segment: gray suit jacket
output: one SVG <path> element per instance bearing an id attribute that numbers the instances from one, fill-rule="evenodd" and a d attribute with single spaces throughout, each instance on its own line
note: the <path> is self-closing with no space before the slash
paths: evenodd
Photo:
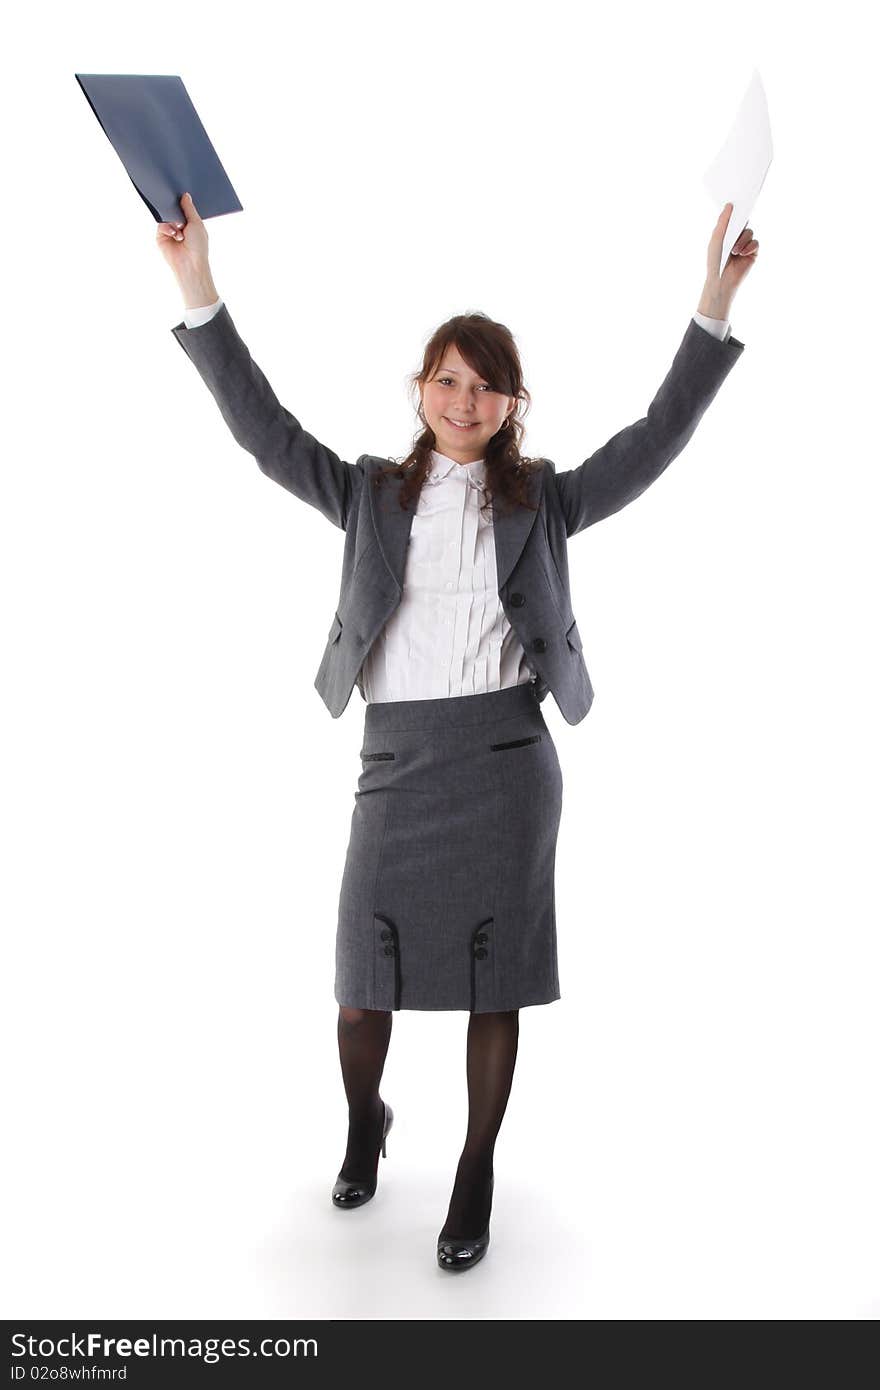
<path id="1" fill-rule="evenodd" d="M 745 345 L 733 337 L 718 340 L 691 319 L 667 374 L 643 418 L 621 430 L 578 467 L 560 473 L 548 459 L 530 478 L 529 500 L 540 504 L 537 512 L 524 507 L 493 510 L 498 592 L 505 612 L 537 676 L 536 695 L 542 701 L 551 690 L 565 720 L 574 726 L 586 716 L 594 697 L 570 596 L 567 556 L 567 539 L 632 502 L 659 476 L 684 447 Z M 320 512 L 345 533 L 340 592 L 314 685 L 335 719 L 346 709 L 355 682 L 365 700 L 360 670 L 367 653 L 400 602 L 414 508 L 401 509 L 393 477 L 377 488 L 370 479 L 389 459 L 363 455 L 352 465 L 304 430 L 299 421 L 282 406 L 242 340 L 224 303 L 210 322 L 188 330 L 182 321 L 171 330 L 201 375 L 237 443 L 251 454 L 266 475 Z"/>

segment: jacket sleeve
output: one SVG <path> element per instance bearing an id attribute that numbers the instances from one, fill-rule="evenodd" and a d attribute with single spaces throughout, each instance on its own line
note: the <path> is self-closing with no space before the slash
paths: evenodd
<path id="1" fill-rule="evenodd" d="M 315 508 L 344 531 L 363 484 L 363 456 L 354 464 L 341 460 L 334 452 L 303 429 L 299 421 L 281 405 L 267 379 L 252 358 L 224 303 L 210 321 L 189 330 L 183 320 L 171 330 L 212 394 L 236 442 L 254 457 L 263 473 L 303 501 Z"/>
<path id="2" fill-rule="evenodd" d="M 701 418 L 743 350 L 744 344 L 730 335 L 722 342 L 691 319 L 668 373 L 643 418 L 621 430 L 577 468 L 555 474 L 568 537 L 622 509 L 650 486 L 687 444 Z"/>

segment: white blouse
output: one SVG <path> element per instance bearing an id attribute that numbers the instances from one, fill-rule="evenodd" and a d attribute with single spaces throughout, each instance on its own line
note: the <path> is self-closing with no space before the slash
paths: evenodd
<path id="1" fill-rule="evenodd" d="M 462 464 L 433 450 L 430 469 L 418 497 L 406 557 L 402 599 L 364 661 L 361 674 L 367 703 L 438 698 L 496 690 L 535 679 L 524 650 L 505 615 L 498 593 L 492 509 L 485 507 L 485 460 Z"/>
<path id="2" fill-rule="evenodd" d="M 492 509 L 485 507 L 485 460 L 463 464 L 432 450 L 430 468 L 418 498 L 406 558 L 402 599 L 363 662 L 361 673 L 367 703 L 439 698 L 487 692 L 534 680 L 536 675 L 506 616 L 498 596 Z M 183 321 L 188 330 L 208 322 L 224 303 L 220 298 L 212 305 L 184 310 Z M 730 335 L 730 322 L 694 313 L 696 324 L 724 341 Z"/>

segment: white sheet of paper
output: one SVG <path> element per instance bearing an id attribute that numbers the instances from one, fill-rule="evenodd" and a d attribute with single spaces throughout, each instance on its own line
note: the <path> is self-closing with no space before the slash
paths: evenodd
<path id="1" fill-rule="evenodd" d="M 773 154 L 767 99 L 759 73 L 755 69 L 744 98 L 725 142 L 704 176 L 704 183 L 719 212 L 727 202 L 733 202 L 733 207 L 723 243 L 719 271 L 723 271 L 732 246 L 748 223 L 771 162 Z"/>

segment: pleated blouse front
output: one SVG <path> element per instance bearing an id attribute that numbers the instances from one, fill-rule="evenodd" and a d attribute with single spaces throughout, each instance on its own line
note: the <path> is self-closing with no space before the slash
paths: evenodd
<path id="1" fill-rule="evenodd" d="M 407 553 L 402 600 L 369 651 L 361 669 L 366 703 L 440 698 L 493 691 L 534 680 L 535 675 L 501 605 L 498 593 L 492 510 L 485 505 L 485 460 L 463 464 L 432 450 L 431 467 L 420 492 Z"/>

